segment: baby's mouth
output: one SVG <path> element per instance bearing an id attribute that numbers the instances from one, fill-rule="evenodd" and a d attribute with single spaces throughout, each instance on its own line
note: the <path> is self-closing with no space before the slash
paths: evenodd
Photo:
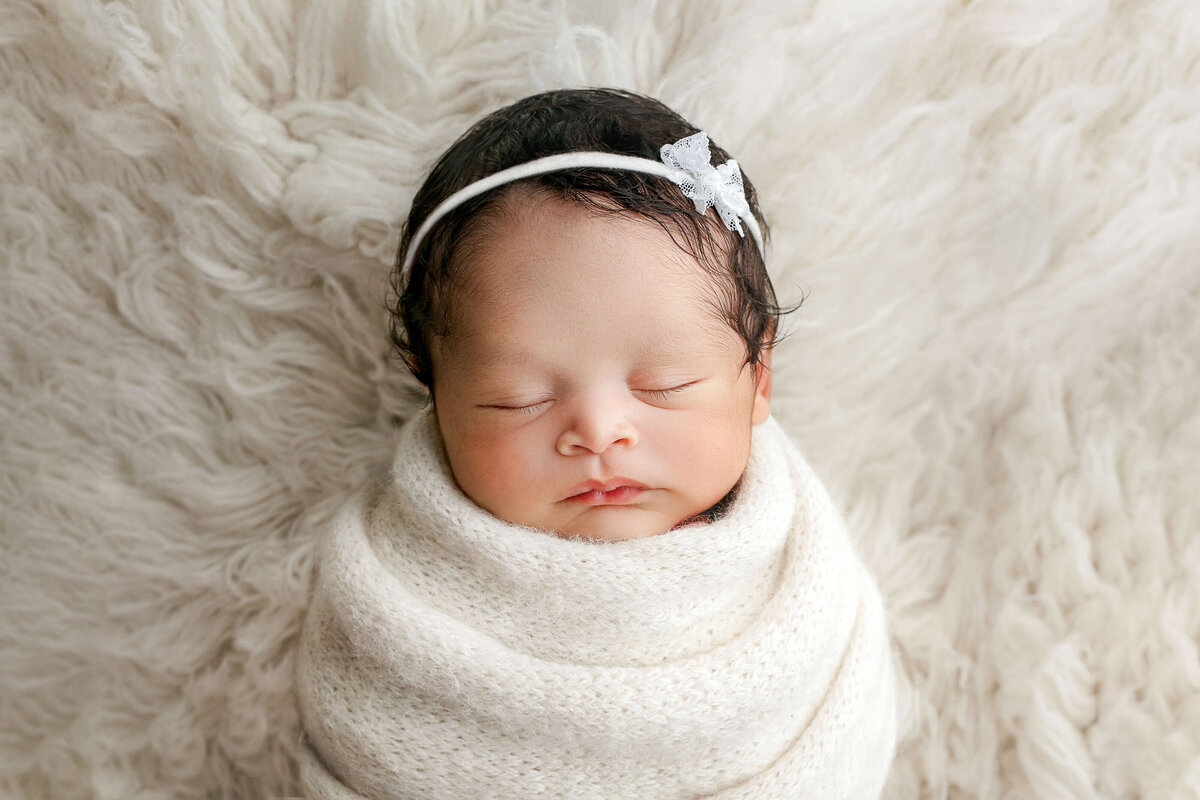
<path id="1" fill-rule="evenodd" d="M 597 490 L 591 490 L 579 493 L 567 498 L 569 501 L 581 503 L 585 505 L 624 505 L 632 502 L 647 490 L 639 487 L 625 485 L 607 491 Z"/>
<path id="2" fill-rule="evenodd" d="M 566 500 L 587 505 L 624 505 L 633 501 L 650 488 L 640 482 L 625 477 L 617 477 L 604 481 L 590 480 L 576 486 Z"/>

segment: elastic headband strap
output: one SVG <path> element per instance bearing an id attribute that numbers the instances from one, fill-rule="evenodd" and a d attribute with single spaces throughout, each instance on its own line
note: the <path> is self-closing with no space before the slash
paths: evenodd
<path id="1" fill-rule="evenodd" d="M 424 239 L 438 222 L 455 208 L 465 202 L 503 184 L 542 174 L 583 167 L 624 170 L 656 175 L 667 178 L 678 184 L 682 181 L 691 182 L 692 178 L 683 170 L 670 167 L 663 163 L 641 157 L 594 151 L 575 151 L 543 157 L 499 171 L 472 183 L 454 193 L 439 204 L 425 220 L 410 241 L 402 264 L 401 276 L 408 274 Z M 765 258 L 765 251 L 760 229 L 752 213 L 738 215 L 748 226 L 761 254 Z"/>

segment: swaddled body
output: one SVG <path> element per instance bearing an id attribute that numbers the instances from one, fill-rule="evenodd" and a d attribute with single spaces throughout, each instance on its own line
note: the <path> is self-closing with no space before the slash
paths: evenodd
<path id="1" fill-rule="evenodd" d="M 740 205 L 705 171 L 670 181 L 576 166 L 495 188 L 484 177 L 510 165 L 589 145 L 644 161 L 649 141 L 680 133 L 697 145 L 689 125 L 657 102 L 620 92 L 554 92 L 523 101 L 481 122 L 444 155 L 415 201 L 405 234 L 401 350 L 434 401 L 404 427 L 389 480 L 349 504 L 322 547 L 297 665 L 298 692 L 306 733 L 304 777 L 312 797 L 362 798 L 519 797 L 877 797 L 891 762 L 895 728 L 893 684 L 883 605 L 823 487 L 769 414 L 770 354 L 779 313 L 763 263 L 752 185 Z M 728 228 L 670 182 L 716 197 Z M 719 502 L 726 510 L 709 525 L 686 525 Z M 738 215 L 756 235 L 752 243 L 729 219 Z"/>
<path id="2" fill-rule="evenodd" d="M 497 519 L 471 502 L 455 485 L 429 412 L 421 412 L 405 427 L 388 480 L 347 506 L 320 550 L 318 577 L 299 656 L 298 681 L 307 739 L 301 765 L 310 800 L 507 797 L 620 798 L 876 798 L 888 773 L 895 737 L 894 684 L 882 603 L 820 481 L 771 418 L 756 428 L 746 473 L 726 514 L 708 525 L 679 528 L 658 536 L 606 541 L 556 537 Z"/>

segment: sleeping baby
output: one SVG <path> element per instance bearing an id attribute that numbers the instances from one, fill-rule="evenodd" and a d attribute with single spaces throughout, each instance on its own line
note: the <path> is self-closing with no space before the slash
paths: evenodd
<path id="1" fill-rule="evenodd" d="M 476 124 L 444 153 L 415 197 L 398 253 L 393 341 L 430 401 L 401 428 L 389 473 L 351 497 L 321 543 L 295 671 L 302 724 L 301 778 L 309 798 L 878 798 L 895 748 L 895 688 L 883 603 L 820 480 L 770 414 L 770 359 L 781 315 L 764 262 L 765 230 L 754 190 L 734 160 L 691 124 L 656 100 L 620 90 L 547 91 L 501 109 Z"/>

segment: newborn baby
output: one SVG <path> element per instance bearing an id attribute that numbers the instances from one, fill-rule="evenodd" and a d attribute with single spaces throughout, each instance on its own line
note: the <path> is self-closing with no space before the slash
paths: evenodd
<path id="1" fill-rule="evenodd" d="M 559 533 L 612 540 L 658 535 L 714 506 L 731 491 L 747 464 L 751 427 L 766 420 L 769 408 L 769 358 L 779 310 L 757 241 L 729 230 L 715 212 L 706 215 L 668 179 L 639 172 L 589 169 L 579 166 L 502 185 L 441 220 L 442 238 L 414 256 L 412 274 L 399 306 L 406 336 L 395 339 L 415 375 L 427 386 L 455 479 L 466 495 L 499 518 Z M 591 148 L 638 147 L 655 153 L 687 128 L 673 112 L 619 94 L 591 93 L 591 110 L 541 109 L 527 103 L 457 143 L 440 161 L 416 199 L 407 231 L 449 193 L 484 171 L 496 154 L 489 138 L 508 135 L 506 161 L 573 148 L 575 140 L 592 138 Z M 737 199 L 753 223 L 754 193 L 737 175 Z M 537 126 L 537 116 L 556 112 L 577 130 Z"/>
<path id="2" fill-rule="evenodd" d="M 354 496 L 321 546 L 297 664 L 298 695 L 305 732 L 300 774 L 312 798 L 572 797 L 689 798 L 878 797 L 895 749 L 894 684 L 882 601 L 819 480 L 770 415 L 770 357 L 781 313 L 764 266 L 763 223 L 752 186 L 729 155 L 659 101 L 613 90 L 568 90 L 529 97 L 480 121 L 443 155 L 414 199 L 398 255 L 395 344 L 431 401 L 403 427 L 388 478 Z"/>
<path id="3" fill-rule="evenodd" d="M 471 248 L 471 267 L 457 288 L 459 321 L 450 334 L 431 341 L 434 412 L 455 479 L 465 495 L 501 519 L 558 533 L 613 540 L 658 535 L 711 508 L 731 491 L 747 465 L 752 427 L 768 418 L 770 380 L 765 342 L 752 350 L 722 317 L 731 313 L 716 298 L 733 293 L 727 279 L 718 284 L 652 220 L 623 213 L 601 213 L 541 188 L 517 187 L 490 210 L 490 233 Z"/>

